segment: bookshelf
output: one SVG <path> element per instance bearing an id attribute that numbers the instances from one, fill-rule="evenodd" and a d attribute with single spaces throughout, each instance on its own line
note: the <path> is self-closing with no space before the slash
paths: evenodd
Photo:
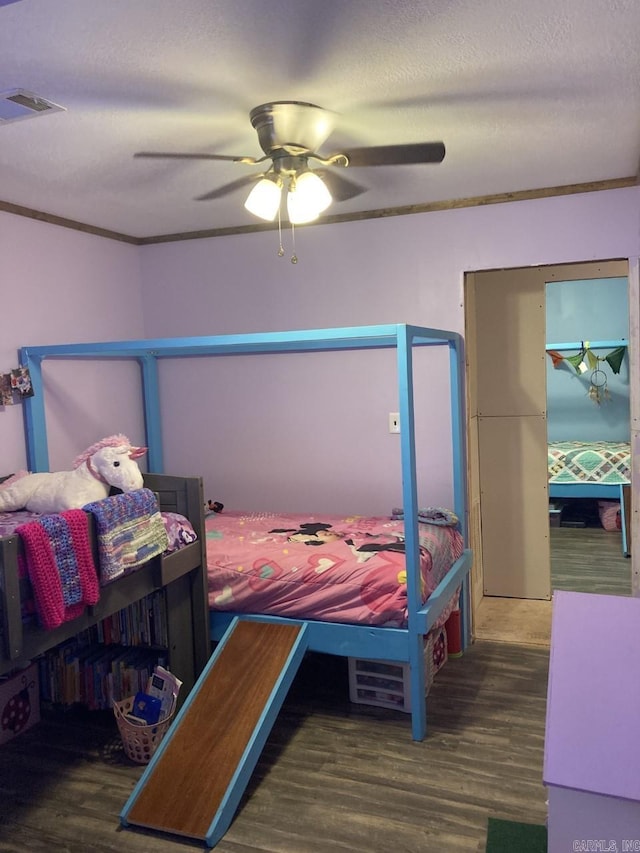
<path id="1" fill-rule="evenodd" d="M 104 710 L 110 708 L 112 704 L 145 689 L 149 676 L 157 664 L 169 668 L 169 641 L 166 612 L 166 600 L 162 590 L 146 596 L 106 618 L 47 652 L 39 660 L 40 695 L 42 704 L 54 707 L 68 707 L 79 704 L 91 710 Z"/>

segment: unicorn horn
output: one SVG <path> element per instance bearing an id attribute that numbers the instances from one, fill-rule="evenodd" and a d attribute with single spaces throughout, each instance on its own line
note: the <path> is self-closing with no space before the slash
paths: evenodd
<path id="1" fill-rule="evenodd" d="M 148 447 L 131 447 L 128 453 L 129 458 L 134 459 L 138 458 L 142 456 L 147 453 Z"/>

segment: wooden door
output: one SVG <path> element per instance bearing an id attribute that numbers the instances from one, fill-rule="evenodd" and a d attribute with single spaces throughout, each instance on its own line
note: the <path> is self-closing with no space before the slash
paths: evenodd
<path id="1" fill-rule="evenodd" d="M 637 425 L 640 407 L 634 385 L 638 322 L 638 264 L 620 260 L 468 273 L 465 282 L 465 317 L 466 331 L 470 484 L 471 544 L 474 551 L 474 609 L 482 596 L 549 599 L 551 594 L 547 472 L 545 288 L 547 282 L 630 275 L 631 419 L 632 453 L 635 460 L 639 445 Z M 633 560 L 634 595 L 640 594 L 640 576 Z M 639 524 L 635 509 L 631 514 L 633 527 Z"/>
<path id="2" fill-rule="evenodd" d="M 470 379 L 470 419 L 475 421 L 474 428 L 478 470 L 476 477 L 479 487 L 483 596 L 549 599 L 550 595 L 550 568 L 546 454 L 545 310 L 544 282 L 537 269 L 515 271 L 503 270 L 475 273 L 468 282 L 468 318 L 475 329 L 469 360 L 475 361 Z"/>

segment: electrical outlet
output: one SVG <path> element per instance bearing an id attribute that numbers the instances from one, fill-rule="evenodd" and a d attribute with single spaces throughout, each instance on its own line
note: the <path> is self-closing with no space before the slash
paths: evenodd
<path id="1" fill-rule="evenodd" d="M 389 433 L 396 434 L 400 434 L 400 421 L 398 412 L 391 412 L 388 419 Z"/>

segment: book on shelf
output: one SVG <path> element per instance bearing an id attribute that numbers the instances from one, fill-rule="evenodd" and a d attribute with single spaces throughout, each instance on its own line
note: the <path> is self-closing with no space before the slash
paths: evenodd
<path id="1" fill-rule="evenodd" d="M 157 666 L 164 668 L 168 662 L 168 640 L 164 591 L 159 590 L 108 617 L 47 652 L 41 659 L 39 665 L 41 693 L 43 701 L 66 706 L 80 703 L 95 711 L 112 707 L 113 702 L 145 691 Z"/>

